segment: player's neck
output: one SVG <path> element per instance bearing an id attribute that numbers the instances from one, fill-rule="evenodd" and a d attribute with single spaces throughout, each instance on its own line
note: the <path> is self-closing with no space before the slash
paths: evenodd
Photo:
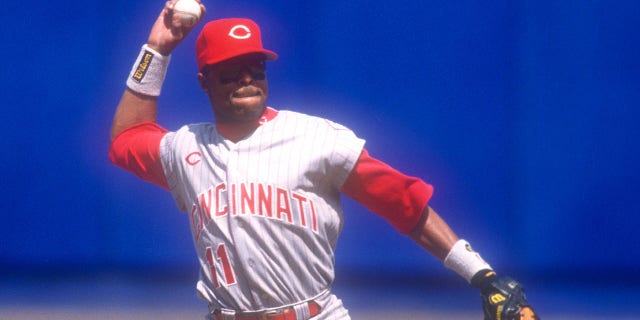
<path id="1" fill-rule="evenodd" d="M 235 143 L 239 142 L 241 140 L 249 135 L 253 132 L 260 126 L 271 120 L 277 116 L 278 111 L 275 110 L 269 107 L 267 107 L 262 115 L 258 118 L 252 121 L 244 122 L 216 122 L 216 128 L 219 133 L 225 138 Z"/>

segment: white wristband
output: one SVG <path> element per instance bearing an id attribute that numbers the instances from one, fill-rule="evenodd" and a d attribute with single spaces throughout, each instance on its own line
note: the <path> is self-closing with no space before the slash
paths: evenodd
<path id="1" fill-rule="evenodd" d="M 165 78 L 166 72 L 171 56 L 165 56 L 150 48 L 145 43 L 142 47 L 138 57 L 131 71 L 126 83 L 128 88 L 139 93 L 150 96 L 159 96 Z"/>
<path id="2" fill-rule="evenodd" d="M 464 278 L 470 283 L 473 276 L 478 272 L 482 270 L 492 270 L 489 264 L 482 259 L 478 253 L 473 250 L 467 241 L 460 239 L 454 245 L 444 260 L 444 263 L 446 267 L 454 271 Z"/>

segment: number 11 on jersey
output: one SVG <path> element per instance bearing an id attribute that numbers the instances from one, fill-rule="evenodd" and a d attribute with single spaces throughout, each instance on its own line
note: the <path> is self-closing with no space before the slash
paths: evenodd
<path id="1" fill-rule="evenodd" d="M 206 256 L 209 266 L 210 271 L 212 278 L 213 284 L 215 288 L 220 288 L 220 282 L 218 278 L 218 275 L 216 266 L 221 266 L 223 271 L 224 277 L 223 281 L 225 286 L 232 285 L 236 283 L 235 276 L 231 267 L 230 261 L 224 244 L 219 244 L 214 254 L 212 247 L 207 247 L 206 252 Z"/>

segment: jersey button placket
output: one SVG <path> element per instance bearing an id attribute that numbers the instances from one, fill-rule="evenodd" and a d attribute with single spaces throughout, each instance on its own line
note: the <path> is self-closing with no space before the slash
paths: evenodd
<path id="1" fill-rule="evenodd" d="M 254 302 L 256 309 L 262 309 L 264 306 L 265 301 L 260 293 L 260 291 L 257 286 L 252 283 L 250 289 Z M 254 269 L 256 267 L 256 263 L 253 259 L 249 258 L 248 260 L 247 258 L 247 263 L 248 269 Z M 252 272 L 252 270 L 248 271 Z"/>
<path id="2" fill-rule="evenodd" d="M 230 213 L 229 218 L 229 224 L 231 228 L 231 235 L 234 240 L 237 257 L 237 262 L 243 265 L 242 269 L 247 273 L 246 278 L 249 286 L 248 290 L 250 291 L 253 298 L 255 308 L 259 309 L 263 308 L 263 303 L 261 297 L 250 275 L 254 273 L 252 269 L 256 268 L 256 263 L 254 259 L 246 257 L 250 251 L 248 247 L 249 240 L 247 242 L 245 228 L 248 228 L 248 222 L 243 221 L 241 214 L 235 210 L 240 210 L 234 200 L 237 200 L 239 190 L 237 189 L 240 183 L 244 181 L 239 172 L 239 159 L 240 155 L 237 144 L 230 147 L 227 165 L 227 180 L 228 192 L 227 194 Z M 232 190 L 235 184 L 236 194 L 234 195 Z"/>
<path id="3" fill-rule="evenodd" d="M 231 219 L 231 217 L 235 217 L 238 213 L 236 210 L 236 205 L 234 202 L 235 198 L 234 191 L 235 186 L 237 186 L 239 177 L 238 176 L 238 161 L 239 155 L 236 146 L 232 146 L 229 151 L 229 154 L 227 160 L 227 170 L 226 174 L 227 184 L 227 202 L 229 207 L 230 213 L 231 224 L 234 224 L 234 219 Z"/>

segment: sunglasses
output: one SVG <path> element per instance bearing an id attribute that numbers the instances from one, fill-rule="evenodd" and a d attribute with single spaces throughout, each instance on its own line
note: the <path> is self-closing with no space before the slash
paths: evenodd
<path id="1" fill-rule="evenodd" d="M 248 61 L 225 65 L 212 66 L 206 69 L 204 73 L 209 77 L 209 73 L 215 70 L 217 74 L 215 75 L 221 84 L 230 84 L 238 81 L 247 73 L 255 80 L 262 80 L 266 79 L 266 63 L 263 61 Z"/>

